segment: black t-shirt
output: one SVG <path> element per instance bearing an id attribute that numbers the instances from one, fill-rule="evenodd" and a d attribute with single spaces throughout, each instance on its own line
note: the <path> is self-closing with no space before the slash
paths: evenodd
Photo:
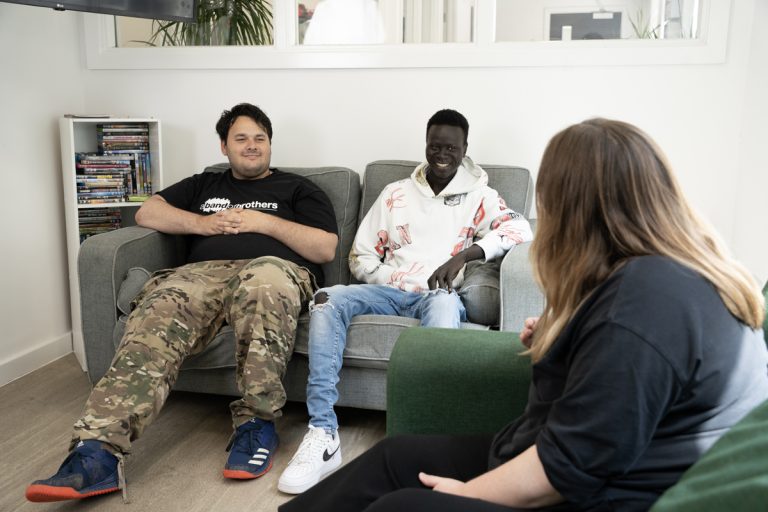
<path id="1" fill-rule="evenodd" d="M 761 330 L 754 331 L 737 320 L 725 307 L 714 286 L 690 269 L 662 256 L 646 256 L 632 259 L 597 289 L 575 315 L 542 360 L 534 365 L 528 405 L 522 416 L 495 436 L 488 464 L 493 468 L 511 459 L 535 443 L 547 477 L 568 503 L 555 506 L 551 510 L 645 510 L 693 464 L 726 430 L 768 397 L 768 355 Z"/>
<path id="2" fill-rule="evenodd" d="M 337 234 L 337 226 L 333 209 L 327 195 L 309 180 L 301 176 L 272 169 L 271 175 L 257 180 L 240 180 L 235 178 L 230 170 L 220 173 L 207 172 L 193 175 L 157 193 L 169 203 L 177 208 L 204 215 L 209 215 L 227 208 L 240 208 L 256 210 L 291 221 Z M 263 256 L 275 256 L 293 262 L 310 270 L 321 287 L 323 282 L 323 272 L 320 266 L 307 260 L 281 242 L 269 236 L 256 233 L 241 233 L 237 235 L 190 236 L 190 247 L 187 262 L 215 260 L 253 259 Z"/>

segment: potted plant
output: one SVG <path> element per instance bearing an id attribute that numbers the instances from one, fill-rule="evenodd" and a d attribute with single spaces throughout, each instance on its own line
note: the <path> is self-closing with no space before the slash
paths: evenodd
<path id="1" fill-rule="evenodd" d="M 153 20 L 152 27 L 152 34 L 146 44 L 153 46 L 212 46 L 235 45 L 272 45 L 272 22 L 271 3 L 267 0 L 198 0 L 196 23 L 190 23 L 175 21 Z"/>

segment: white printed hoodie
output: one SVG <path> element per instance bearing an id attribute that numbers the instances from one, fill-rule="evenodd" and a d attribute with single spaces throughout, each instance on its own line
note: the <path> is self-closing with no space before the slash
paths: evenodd
<path id="1" fill-rule="evenodd" d="M 349 259 L 351 271 L 358 280 L 370 284 L 386 284 L 406 291 L 423 292 L 428 290 L 427 280 L 437 268 L 453 256 L 475 243 L 483 249 L 486 261 L 500 257 L 515 245 L 532 240 L 532 232 L 528 221 L 520 214 L 510 209 L 496 191 L 488 186 L 488 174 L 465 156 L 452 180 L 438 195 L 434 194 L 426 179 L 427 163 L 419 164 L 409 178 L 386 185 L 358 228 Z M 463 279 L 463 269 L 453 282 L 453 287 L 459 287 Z"/>

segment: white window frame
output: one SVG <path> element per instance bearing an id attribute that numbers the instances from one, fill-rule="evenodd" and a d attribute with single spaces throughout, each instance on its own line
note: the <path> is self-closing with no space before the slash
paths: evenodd
<path id="1" fill-rule="evenodd" d="M 708 0 L 703 7 L 701 33 L 698 39 L 656 40 L 600 40 L 576 41 L 495 42 L 495 0 L 477 0 L 474 43 L 351 45 L 302 46 L 294 44 L 296 37 L 296 0 L 273 0 L 274 46 L 114 48 L 114 16 L 84 13 L 84 31 L 87 65 L 89 69 L 243 69 L 360 68 L 429 68 L 514 67 L 695 64 L 725 63 L 731 0 Z"/>

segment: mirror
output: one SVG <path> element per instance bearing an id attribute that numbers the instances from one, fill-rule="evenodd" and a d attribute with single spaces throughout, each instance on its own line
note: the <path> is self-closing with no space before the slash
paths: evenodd
<path id="1" fill-rule="evenodd" d="M 345 44 L 451 43 L 473 42 L 475 0 L 295 0 L 297 8 L 297 43 L 301 45 Z"/>
<path id="2" fill-rule="evenodd" d="M 496 42 L 605 39 L 698 39 L 702 0 L 543 0 L 539 1 L 521 0 L 496 0 Z"/>
<path id="3" fill-rule="evenodd" d="M 197 24 L 155 21 L 136 18 L 115 17 L 116 47 L 167 46 L 273 45 L 273 32 L 283 27 L 273 27 L 273 10 L 284 5 L 291 13 L 285 21 L 294 25 L 288 44 L 301 46 L 442 43 L 476 43 L 476 31 L 487 28 L 477 20 L 478 0 L 284 0 L 285 4 L 276 0 L 200 0 Z M 486 27 L 496 32 L 492 40 L 498 42 L 603 39 L 698 39 L 704 0 L 483 0 L 483 8 L 495 8 L 493 27 Z"/>
<path id="4" fill-rule="evenodd" d="M 466 43 L 474 41 L 475 9 L 476 0 L 291 0 L 295 3 L 296 45 L 433 43 Z M 171 23 L 137 18 L 115 17 L 116 47 L 179 46 L 272 45 L 272 4 L 265 0 L 201 0 L 198 9 L 198 23 L 194 25 L 175 22 Z M 253 32 L 260 24 L 266 27 L 247 40 L 231 37 Z"/>

